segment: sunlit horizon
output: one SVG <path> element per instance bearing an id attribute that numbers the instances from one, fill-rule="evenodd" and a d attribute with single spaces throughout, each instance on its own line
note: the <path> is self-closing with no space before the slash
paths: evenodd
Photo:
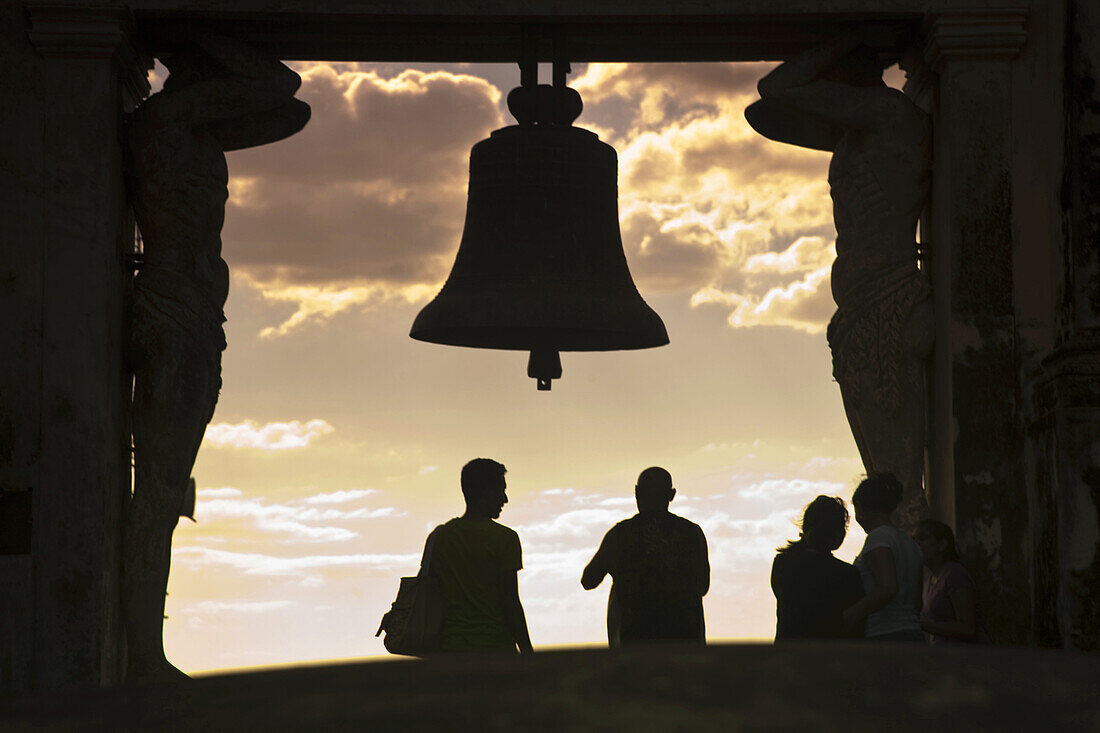
<path id="1" fill-rule="evenodd" d="M 508 121 L 501 98 L 519 79 L 512 65 L 415 66 L 297 63 L 314 117 L 304 131 L 284 142 L 228 155 L 231 182 L 222 249 L 232 273 L 221 396 L 193 472 L 198 484 L 197 523 L 182 518 L 175 535 L 164 635 L 168 658 L 188 674 L 389 658 L 374 630 L 395 596 L 400 576 L 415 574 L 425 537 L 432 527 L 462 513 L 458 470 L 473 457 L 492 457 L 508 466 L 509 501 L 499 521 L 519 532 L 524 553 L 519 589 L 535 649 L 606 645 L 605 612 L 610 579 L 590 593 L 580 588 L 580 573 L 610 526 L 634 514 L 633 485 L 640 470 L 655 464 L 669 469 L 679 493 L 669 509 L 702 525 L 709 543 L 713 582 L 704 603 L 709 642 L 770 642 L 776 609 L 768 580 L 774 550 L 798 534 L 794 522 L 816 494 L 849 497 L 863 471 L 832 377 L 824 329 L 833 309 L 827 272 L 834 256 L 826 154 L 780 146 L 753 133 L 741 115 L 770 64 L 578 65 L 570 81 L 586 102 L 577 125 L 594 131 L 619 151 L 619 212 L 625 251 L 639 291 L 664 320 L 672 343 L 642 352 L 562 353 L 564 376 L 543 394 L 526 375 L 526 353 L 443 347 L 409 340 L 411 320 L 447 276 L 461 232 L 469 148 Z M 837 556 L 851 561 L 864 537 L 854 522 Z"/>

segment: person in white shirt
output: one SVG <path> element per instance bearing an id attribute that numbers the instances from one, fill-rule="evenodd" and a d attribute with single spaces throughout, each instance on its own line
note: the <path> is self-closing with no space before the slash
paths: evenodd
<path id="1" fill-rule="evenodd" d="M 927 643 L 921 630 L 918 613 L 920 605 L 922 578 L 922 556 L 918 545 L 904 532 L 893 524 L 892 515 L 901 500 L 903 488 L 895 476 L 888 473 L 868 476 L 857 488 L 852 499 L 856 521 L 868 535 L 854 564 L 860 573 L 866 595 L 843 612 L 843 619 L 848 628 L 865 619 L 865 637 L 875 640 Z"/>

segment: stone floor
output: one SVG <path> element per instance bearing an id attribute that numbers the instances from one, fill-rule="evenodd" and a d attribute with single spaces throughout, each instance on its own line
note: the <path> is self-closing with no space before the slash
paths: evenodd
<path id="1" fill-rule="evenodd" d="M 0 701 L 0 729 L 7 731 L 415 731 L 424 730 L 531 731 L 1018 731 L 1100 731 L 1100 656 L 1058 651 L 1012 648 L 937 648 L 860 644 L 726 645 L 705 648 L 663 647 L 627 651 L 587 650 L 544 652 L 529 658 L 454 656 L 439 659 L 345 664 L 204 677 L 180 683 L 138 685 L 49 697 Z"/>

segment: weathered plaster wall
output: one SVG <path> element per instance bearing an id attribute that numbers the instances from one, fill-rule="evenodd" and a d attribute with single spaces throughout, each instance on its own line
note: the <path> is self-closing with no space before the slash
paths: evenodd
<path id="1" fill-rule="evenodd" d="M 1087 0 L 1072 0 L 1069 4 L 1069 42 L 1066 58 L 1067 93 L 1066 118 L 1066 174 L 1063 191 L 1066 224 L 1064 289 L 1058 374 L 1060 406 L 1055 437 L 1059 454 L 1057 462 L 1059 516 L 1058 551 L 1061 567 L 1061 612 L 1066 643 L 1077 648 L 1100 651 L 1100 6 Z"/>
<path id="2" fill-rule="evenodd" d="M 926 23 L 924 47 L 907 60 L 912 73 L 907 90 L 936 118 L 932 206 L 921 224 L 936 303 L 937 343 L 930 369 L 929 499 L 934 515 L 956 526 L 960 552 L 979 585 L 980 604 L 994 638 L 999 642 L 1096 649 L 1100 574 L 1095 491 L 1100 443 L 1100 208 L 1100 112 L 1093 70 L 1100 54 L 1100 6 L 1081 0 L 1035 2 L 1014 21 L 1012 10 L 944 12 Z"/>
<path id="3" fill-rule="evenodd" d="M 1068 18 L 1069 45 L 1066 56 L 1067 93 L 1067 176 L 1064 194 L 1069 232 L 1069 286 L 1066 290 L 1064 336 L 1068 338 L 1095 337 L 1100 330 L 1100 7 L 1087 0 L 1071 0 Z"/>
<path id="4" fill-rule="evenodd" d="M 944 157 L 941 173 L 949 189 L 935 216 L 946 216 L 941 238 L 950 259 L 948 281 L 937 283 L 951 315 L 941 346 L 950 360 L 950 393 L 953 432 L 938 439 L 953 439 L 952 470 L 957 538 L 960 554 L 982 589 L 997 590 L 981 596 L 991 635 L 1004 642 L 1019 643 L 1026 641 L 1028 580 L 1019 568 L 1026 566 L 1021 539 L 1026 533 L 1025 481 L 1018 461 L 1023 443 L 1015 422 L 1020 398 L 1016 370 L 1013 254 L 1015 245 L 1011 139 L 1013 132 L 1010 59 L 1005 57 L 948 60 L 940 76 L 940 120 L 937 124 L 937 149 Z"/>
<path id="5" fill-rule="evenodd" d="M 1021 470 L 1026 488 L 1026 530 L 1013 540 L 1024 550 L 1018 572 L 1028 579 L 1030 622 L 1026 629 L 1026 641 L 1043 646 L 1061 647 L 1063 642 L 1058 615 L 1058 542 L 1056 482 L 1044 468 L 1057 457 L 1048 443 L 1054 423 L 1047 415 L 1046 397 L 1036 395 L 1036 375 L 1041 373 L 1040 365 L 1056 345 L 1058 281 L 1062 269 L 1055 254 L 1062 238 L 1061 183 L 1064 171 L 1062 156 L 1052 153 L 1062 148 L 1064 121 L 1064 70 L 1066 2 L 1049 2 L 1042 11 L 1028 14 L 1028 42 L 1015 67 L 1013 92 L 1014 102 L 1013 186 L 1016 241 L 1014 268 L 1017 275 L 1014 284 L 1017 372 L 1021 392 L 1016 427 L 1024 441 Z"/>
<path id="6" fill-rule="evenodd" d="M 1033 102 L 1015 113 L 1031 133 L 1018 139 L 1017 198 L 1029 215 L 1021 219 L 1016 271 L 1030 275 L 1017 284 L 1019 371 L 1023 394 L 1020 431 L 1025 435 L 1025 466 L 1028 488 L 1031 601 L 1032 617 L 1030 641 L 1038 645 L 1100 651 L 1100 528 L 1098 522 L 1100 491 L 1100 86 L 1100 6 L 1081 0 L 1053 4 L 1042 25 L 1036 23 L 1030 40 L 1055 39 L 1061 27 L 1061 39 L 1049 46 L 1059 54 L 1047 64 L 1019 68 L 1020 99 Z M 1038 124 L 1051 108 L 1058 111 L 1059 129 Z M 1046 244 L 1046 265 L 1036 255 Z M 1046 93 L 1041 89 L 1043 76 L 1049 76 Z M 1049 179 L 1054 169 L 1059 174 L 1056 183 Z M 1044 304 L 1049 308 L 1049 318 L 1043 317 Z M 1051 193 L 1057 194 L 1053 205 L 1048 204 Z"/>
<path id="7" fill-rule="evenodd" d="M 928 18 L 922 47 L 905 61 L 911 76 L 906 90 L 934 115 L 932 189 L 928 211 L 921 224 L 935 309 L 936 341 L 929 369 L 930 407 L 928 494 L 934 516 L 954 525 L 960 554 L 979 586 L 979 603 L 991 635 L 1001 643 L 1026 643 L 1030 624 L 1026 537 L 1028 519 L 1026 481 L 1021 462 L 1023 439 L 1017 424 L 1021 398 L 1017 369 L 1016 258 L 1020 209 L 1013 173 L 1017 128 L 1014 71 L 1022 56 L 1029 54 L 1028 14 L 1006 8 L 983 12 L 961 9 Z"/>

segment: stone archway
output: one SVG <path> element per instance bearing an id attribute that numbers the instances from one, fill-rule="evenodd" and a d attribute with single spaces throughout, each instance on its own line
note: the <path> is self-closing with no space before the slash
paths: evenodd
<path id="1" fill-rule="evenodd" d="M 618 4 L 597 13 L 582 4 L 530 4 L 521 13 L 496 0 L 460 10 L 423 0 L 396 8 L 369 0 L 327 4 L 241 0 L 206 11 L 176 0 L 136 0 L 119 4 L 26 2 L 5 8 L 2 19 L 11 50 L 3 74 L 17 96 L 5 151 L 13 162 L 5 174 L 14 213 L 3 224 L 7 240 L 27 243 L 5 259 L 12 285 L 2 293 L 11 353 L 23 354 L 3 371 L 8 460 L 1 475 L 5 491 L 31 491 L 32 550 L 2 558 L 4 687 L 19 690 L 111 683 L 119 673 L 118 574 L 121 517 L 128 488 L 128 396 L 122 359 L 129 221 L 118 135 L 123 114 L 149 92 L 144 77 L 150 58 L 195 24 L 256 44 L 283 58 L 513 61 L 524 25 L 568 26 L 572 56 L 579 60 L 751 60 L 784 58 L 847 25 L 857 24 L 899 55 L 910 78 L 907 91 L 935 120 L 932 202 L 922 224 L 935 300 L 937 346 L 931 367 L 929 497 L 935 514 L 955 524 L 964 556 L 991 597 L 992 632 L 1004 641 L 1097 648 L 1100 626 L 1095 617 L 1096 536 L 1095 441 L 1100 432 L 1100 404 L 1095 397 L 1095 309 L 1088 297 L 1096 254 L 1088 248 L 1087 177 L 1094 156 L 1084 141 L 1095 120 L 1075 99 L 1087 85 L 1063 77 L 1064 57 L 1076 59 L 1069 72 L 1087 80 L 1088 61 L 1097 59 L 1097 11 L 1072 3 L 1028 3 L 1018 9 L 959 8 L 936 0 L 894 0 L 886 11 L 878 1 L 839 0 L 825 13 L 803 0 L 749 0 L 736 6 L 700 1 L 669 8 L 657 2 Z M 1052 137 L 1064 143 L 1053 152 L 1026 143 Z"/>

